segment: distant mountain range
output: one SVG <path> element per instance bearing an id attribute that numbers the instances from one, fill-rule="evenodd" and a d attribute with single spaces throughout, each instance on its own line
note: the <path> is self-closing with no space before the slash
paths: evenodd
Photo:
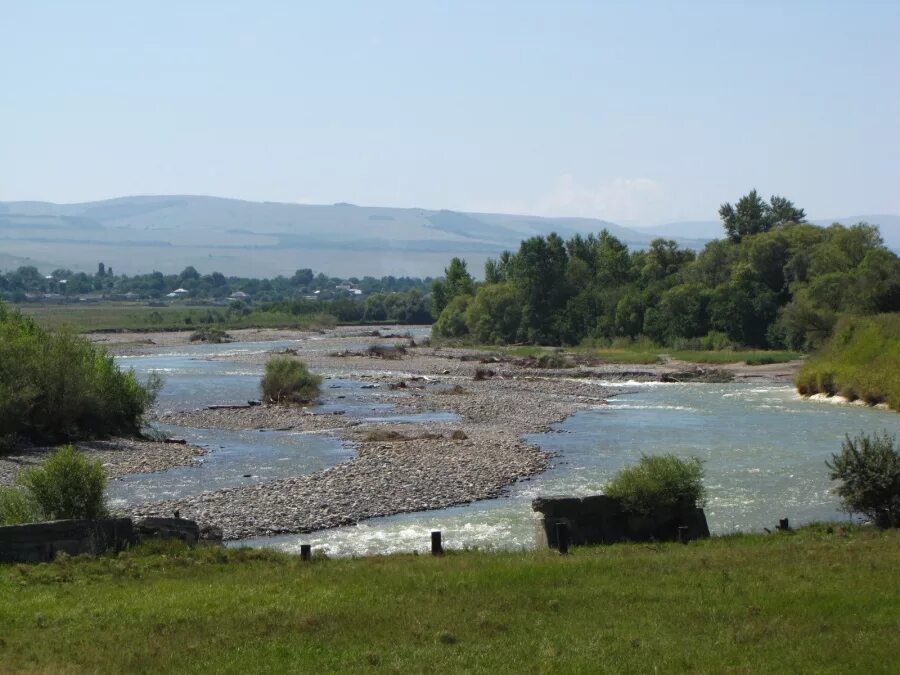
<path id="1" fill-rule="evenodd" d="M 606 229 L 632 247 L 643 247 L 659 235 L 675 239 L 684 246 L 698 248 L 710 239 L 720 237 L 721 226 L 716 221 L 677 223 L 651 228 L 627 228 L 607 221 L 585 218 L 554 218 L 520 215 L 472 213 L 412 208 L 365 207 L 351 204 L 315 205 L 247 201 L 201 196 L 139 196 L 76 204 L 57 204 L 45 202 L 0 202 L 0 270 L 30 264 L 46 272 L 61 267 L 93 272 L 101 261 L 116 272 L 129 274 L 152 271 L 176 272 L 191 264 L 203 273 L 215 271 L 235 275 L 265 277 L 291 274 L 300 267 L 340 276 L 388 275 L 438 276 L 453 255 L 466 258 L 472 271 L 479 274 L 486 258 L 517 247 L 524 237 L 555 232 L 564 237 Z M 838 219 L 848 223 L 864 220 L 883 225 L 883 233 L 890 246 L 900 247 L 900 216 L 864 216 Z"/>

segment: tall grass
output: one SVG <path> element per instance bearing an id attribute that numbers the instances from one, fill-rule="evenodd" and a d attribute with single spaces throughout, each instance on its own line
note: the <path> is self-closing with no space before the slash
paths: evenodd
<path id="1" fill-rule="evenodd" d="M 822 350 L 808 359 L 797 376 L 796 384 L 799 392 L 805 395 L 824 393 L 831 395 L 839 394 L 852 400 L 861 399 L 870 404 L 886 402 L 892 409 L 900 411 L 900 312 L 866 317 L 845 317 L 839 321 L 831 338 Z"/>
<path id="2" fill-rule="evenodd" d="M 103 348 L 71 333 L 45 331 L 30 319 L 0 303 L 0 446 L 9 446 L 19 438 L 42 443 L 52 443 L 117 434 L 139 434 L 143 416 L 154 400 L 159 384 L 157 379 L 143 386 L 131 371 L 121 371 Z"/>

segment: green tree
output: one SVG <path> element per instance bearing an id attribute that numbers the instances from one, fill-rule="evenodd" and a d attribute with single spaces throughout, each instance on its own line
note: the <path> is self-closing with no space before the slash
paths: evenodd
<path id="1" fill-rule="evenodd" d="M 788 199 L 778 196 L 773 196 L 768 203 L 754 189 L 744 196 L 733 206 L 729 203 L 721 204 L 719 214 L 728 237 L 733 241 L 740 241 L 745 237 L 766 232 L 776 227 L 785 225 L 789 223 L 801 223 L 805 221 L 805 213 L 803 209 L 798 208 Z"/>
<path id="2" fill-rule="evenodd" d="M 512 284 L 485 284 L 479 288 L 474 298 L 468 305 L 465 312 L 465 322 L 469 332 L 475 341 L 486 344 L 501 344 L 514 342 L 521 322 L 521 304 L 518 293 Z"/>
<path id="3" fill-rule="evenodd" d="M 522 299 L 522 318 L 517 339 L 534 344 L 558 344 L 560 339 L 558 328 L 558 319 L 565 307 L 570 291 L 566 278 L 568 258 L 564 242 L 557 234 L 553 233 L 546 237 L 540 236 L 530 238 L 522 242 L 513 265 L 513 282 L 520 291 Z"/>
<path id="4" fill-rule="evenodd" d="M 432 304 L 434 313 L 439 315 L 454 298 L 464 295 L 470 296 L 474 294 L 475 286 L 474 280 L 467 270 L 467 262 L 455 256 L 445 270 L 444 280 L 434 280 L 432 287 Z"/>
<path id="5" fill-rule="evenodd" d="M 435 335 L 443 337 L 454 338 L 462 337 L 468 334 L 468 328 L 466 320 L 466 311 L 470 302 L 472 301 L 472 296 L 466 295 L 461 295 L 454 298 L 450 302 L 444 309 L 434 324 L 432 329 Z"/>

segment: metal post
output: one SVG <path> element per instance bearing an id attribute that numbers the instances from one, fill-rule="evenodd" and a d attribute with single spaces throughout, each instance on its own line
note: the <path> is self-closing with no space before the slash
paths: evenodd
<path id="1" fill-rule="evenodd" d="M 441 531 L 431 531 L 431 549 L 432 555 L 438 556 L 443 554 L 444 552 L 442 545 L 442 536 Z"/>
<path id="2" fill-rule="evenodd" d="M 311 558 L 311 544 L 301 544 L 300 550 L 301 560 L 304 561 L 309 561 Z"/>

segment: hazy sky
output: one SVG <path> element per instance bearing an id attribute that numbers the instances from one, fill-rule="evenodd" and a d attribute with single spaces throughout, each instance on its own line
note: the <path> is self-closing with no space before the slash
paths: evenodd
<path id="1" fill-rule="evenodd" d="M 586 216 L 646 224 L 683 219 L 715 219 L 718 203 L 738 197 L 751 188 L 788 195 L 815 217 L 900 212 L 900 2 L 527 2 L 462 1 L 280 2 L 179 1 L 127 2 L 0 0 L 0 200 L 83 201 L 134 194 L 204 194 L 261 200 L 427 207 Z"/>

